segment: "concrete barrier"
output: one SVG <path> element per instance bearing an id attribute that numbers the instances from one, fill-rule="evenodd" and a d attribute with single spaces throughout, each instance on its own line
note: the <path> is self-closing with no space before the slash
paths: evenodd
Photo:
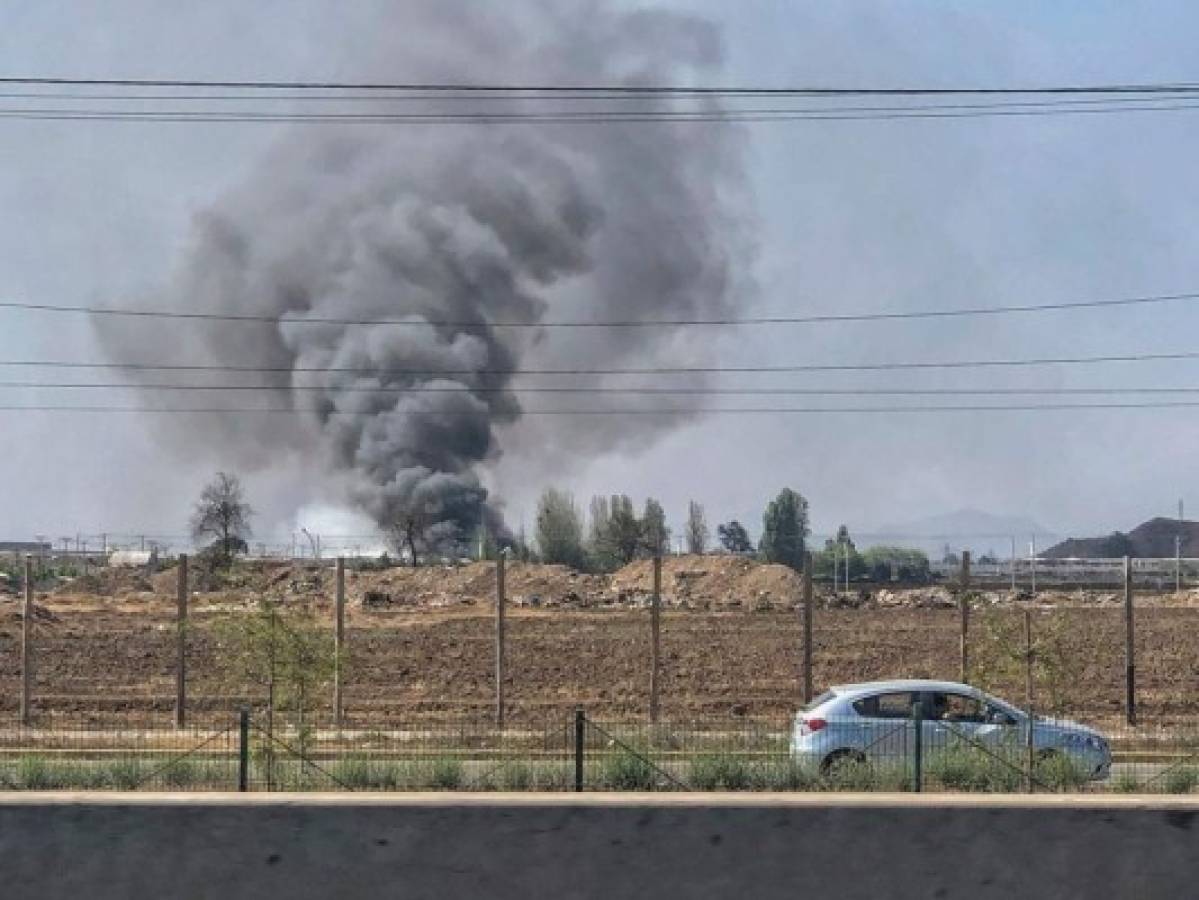
<path id="1" fill-rule="evenodd" d="M 762 900 L 803 897 L 855 898 L 1179 898 L 1199 895 L 1199 801 L 1140 798 L 988 798 L 932 796 L 616 795 L 106 795 L 12 794 L 0 797 L 0 896 L 13 899 L 132 900 L 365 898 L 531 900 L 538 898 L 664 898 Z"/>

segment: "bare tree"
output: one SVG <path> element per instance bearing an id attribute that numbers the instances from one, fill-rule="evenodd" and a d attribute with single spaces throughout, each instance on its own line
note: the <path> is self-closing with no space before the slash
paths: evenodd
<path id="1" fill-rule="evenodd" d="M 707 524 L 703 506 L 695 501 L 689 501 L 686 529 L 686 539 L 687 549 L 690 554 L 700 555 L 705 552 L 710 534 Z"/>
<path id="2" fill-rule="evenodd" d="M 218 472 L 212 481 L 204 487 L 195 508 L 190 525 L 192 537 L 199 542 L 211 537 L 220 557 L 228 563 L 236 552 L 244 552 L 247 548 L 247 540 L 252 534 L 250 520 L 254 512 L 246 500 L 238 477 L 224 472 Z"/>
<path id="3" fill-rule="evenodd" d="M 427 532 L 436 520 L 434 508 L 430 502 L 422 498 L 414 497 L 395 512 L 390 529 L 392 542 L 402 559 L 405 549 L 409 555 L 411 567 L 416 568 L 419 564 L 419 552 L 426 547 Z"/>

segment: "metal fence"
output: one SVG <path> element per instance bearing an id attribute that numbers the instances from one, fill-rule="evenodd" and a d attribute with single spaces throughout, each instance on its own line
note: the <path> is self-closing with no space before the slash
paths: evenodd
<path id="1" fill-rule="evenodd" d="M 592 718 L 580 710 L 571 716 L 553 716 L 539 726 L 500 730 L 484 721 L 418 723 L 375 729 L 295 728 L 244 712 L 230 714 L 224 722 L 182 729 L 146 726 L 121 719 L 82 725 L 52 719 L 34 727 L 0 724 L 0 790 L 389 791 L 870 791 L 1190 793 L 1199 786 L 1199 727 L 1172 728 L 1169 732 L 1126 728 L 1092 739 L 1074 723 L 1038 718 L 1031 738 L 1023 725 L 921 719 L 822 721 L 815 736 L 791 720 L 727 719 L 654 724 Z"/>

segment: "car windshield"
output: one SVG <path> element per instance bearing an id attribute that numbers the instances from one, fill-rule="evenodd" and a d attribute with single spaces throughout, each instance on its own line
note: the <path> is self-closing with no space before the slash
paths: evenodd
<path id="1" fill-rule="evenodd" d="M 1022 719 L 1026 717 L 1024 712 L 1018 708 L 1007 702 L 988 694 L 983 694 L 984 698 L 988 706 L 996 708 L 1017 719 Z"/>

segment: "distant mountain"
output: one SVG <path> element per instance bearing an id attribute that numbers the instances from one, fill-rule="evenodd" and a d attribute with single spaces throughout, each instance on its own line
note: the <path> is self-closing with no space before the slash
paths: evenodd
<path id="1" fill-rule="evenodd" d="M 1194 557 L 1199 555 L 1199 522 L 1159 517 L 1144 522 L 1126 534 L 1118 532 L 1102 537 L 1068 539 L 1046 550 L 1042 555 L 1051 558 L 1109 558 L 1125 556 L 1148 558 L 1160 558 L 1173 557 L 1176 551 L 1175 541 L 1177 536 L 1182 536 L 1181 552 L 1184 557 Z"/>
<path id="2" fill-rule="evenodd" d="M 859 533 L 851 530 L 851 535 L 860 546 L 881 545 L 896 545 L 923 550 L 935 559 L 940 559 L 946 545 L 955 552 L 968 548 L 976 557 L 992 552 L 1003 559 L 1010 555 L 1011 539 L 1015 537 L 1018 555 L 1027 554 L 1030 539 L 1035 537 L 1038 546 L 1049 546 L 1061 537 L 1029 517 L 998 514 L 976 509 L 967 508 L 901 522 L 888 523 L 872 530 Z"/>
<path id="3" fill-rule="evenodd" d="M 1014 536 L 1017 540 L 1026 542 L 1034 534 L 1038 539 L 1058 537 L 1030 517 L 1002 515 L 975 509 L 962 509 L 955 511 L 921 518 L 901 523 L 892 523 L 881 526 L 870 536 L 887 537 L 903 537 L 951 540 L 956 537 L 967 538 L 985 538 L 993 540 Z"/>

